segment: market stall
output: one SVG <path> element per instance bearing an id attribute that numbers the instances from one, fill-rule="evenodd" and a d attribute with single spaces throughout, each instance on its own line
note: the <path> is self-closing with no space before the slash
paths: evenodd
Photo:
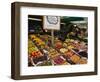
<path id="1" fill-rule="evenodd" d="M 77 18 L 73 20 L 70 19 L 74 19 L 69 17 L 65 18 L 65 20 L 63 16 L 60 20 L 61 21 L 60 26 L 60 30 L 58 30 L 54 31 L 53 42 L 54 40 L 53 44 L 55 45 L 52 45 L 52 38 L 51 31 L 47 29 L 43 29 L 42 25 L 43 19 L 43 17 L 39 16 L 32 16 L 36 18 L 35 19 L 30 16 L 28 17 L 33 19 L 29 19 L 29 27 L 31 27 L 28 31 L 29 31 L 28 36 L 28 61 L 29 59 L 28 65 L 31 66 L 40 66 L 63 65 L 67 65 L 82 64 L 86 64 L 88 59 L 87 38 L 86 40 L 87 35 L 86 28 L 79 27 L 77 24 L 71 23 L 71 21 L 83 20 L 81 21 L 85 20 L 81 18 Z M 33 26 L 35 27 L 32 28 L 32 26 Z"/>

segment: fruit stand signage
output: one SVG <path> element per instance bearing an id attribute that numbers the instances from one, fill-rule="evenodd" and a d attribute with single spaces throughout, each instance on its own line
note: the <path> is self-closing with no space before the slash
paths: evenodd
<path id="1" fill-rule="evenodd" d="M 44 16 L 44 29 L 51 29 L 56 30 L 60 30 L 60 17 L 58 16 Z"/>
<path id="2" fill-rule="evenodd" d="M 60 17 L 58 16 L 44 16 L 44 22 L 43 26 L 44 24 L 44 29 L 48 29 L 51 30 L 51 31 L 52 40 L 51 38 L 52 46 L 54 45 L 54 30 L 60 30 Z"/>

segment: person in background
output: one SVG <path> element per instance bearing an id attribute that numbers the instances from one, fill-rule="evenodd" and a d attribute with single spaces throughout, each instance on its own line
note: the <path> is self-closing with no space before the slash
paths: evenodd
<path id="1" fill-rule="evenodd" d="M 85 41 L 86 36 L 87 38 L 86 28 L 80 28 L 76 25 L 72 25 L 71 30 L 68 32 L 67 37 L 67 38 L 72 39 L 83 41 Z"/>

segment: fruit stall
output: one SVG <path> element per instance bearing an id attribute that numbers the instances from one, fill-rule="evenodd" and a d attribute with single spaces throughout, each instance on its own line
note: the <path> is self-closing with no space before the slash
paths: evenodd
<path id="1" fill-rule="evenodd" d="M 39 21 L 33 20 L 29 20 L 29 27 L 31 27 L 27 30 L 29 31 L 28 36 L 28 66 L 46 66 L 63 65 L 71 65 L 82 64 L 86 64 L 88 60 L 88 48 L 87 48 L 88 46 L 86 36 L 87 38 L 86 28 L 82 28 L 78 27 L 77 29 L 77 25 L 70 22 L 72 18 L 68 19 L 67 17 L 67 23 L 66 21 L 66 17 L 65 20 L 62 16 L 61 24 L 62 25 L 60 25 L 62 29 L 59 30 L 61 31 L 54 31 L 54 45 L 50 45 L 52 44 L 51 38 L 52 40 L 52 37 L 50 31 L 51 30 L 47 30 L 43 29 L 42 20 L 43 20 L 41 16 L 40 17 L 38 16 L 33 16 L 39 19 L 42 19 Z M 75 19 L 74 17 L 74 21 L 76 20 L 80 21 L 78 20 L 82 20 L 84 19 L 80 18 Z M 33 30 L 32 26 L 36 27 Z M 65 29 L 68 27 L 70 29 Z M 32 17 L 31 15 L 30 17 Z"/>

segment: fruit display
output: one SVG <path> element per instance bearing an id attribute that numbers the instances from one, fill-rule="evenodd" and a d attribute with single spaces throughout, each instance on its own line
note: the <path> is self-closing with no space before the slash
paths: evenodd
<path id="1" fill-rule="evenodd" d="M 45 41 L 44 43 L 41 39 L 34 35 L 30 35 L 31 40 L 35 42 L 35 44 L 37 44 L 39 46 L 45 45 Z"/>
<path id="2" fill-rule="evenodd" d="M 30 54 L 35 51 L 38 51 L 38 49 L 34 46 L 28 48 L 28 53 Z"/>
<path id="3" fill-rule="evenodd" d="M 81 42 L 77 40 L 68 39 L 67 38 L 65 42 L 67 45 L 68 48 L 70 45 L 71 49 L 75 48 L 73 49 L 83 50 L 81 51 L 86 51 L 87 50 L 87 46 L 85 42 Z"/>
<path id="4" fill-rule="evenodd" d="M 29 62 L 29 66 L 43 66 L 58 65 L 62 65 L 77 64 L 86 64 L 87 62 L 87 45 L 83 42 L 77 41 L 79 40 L 69 39 L 65 39 L 65 41 L 63 42 L 56 37 L 55 36 L 54 42 L 54 46 L 51 46 L 51 41 L 50 43 L 51 36 L 49 35 L 43 35 L 31 34 L 29 37 L 28 42 L 28 46 Z"/>
<path id="5" fill-rule="evenodd" d="M 35 58 L 37 57 L 38 58 L 42 56 L 43 56 L 41 52 L 39 51 L 33 51 L 31 54 L 32 57 Z"/>
<path id="6" fill-rule="evenodd" d="M 72 55 L 74 56 L 70 57 L 71 61 L 75 63 L 78 63 L 80 61 L 80 57 L 77 55 Z"/>
<path id="7" fill-rule="evenodd" d="M 69 63 L 62 57 L 64 56 L 57 56 L 53 58 L 52 61 L 53 61 L 55 65 L 65 65 Z"/>
<path id="8" fill-rule="evenodd" d="M 60 25 L 59 30 L 47 28 L 50 25 L 46 24 L 47 25 L 46 27 L 47 29 L 43 28 L 45 27 L 44 24 L 45 26 L 43 19 L 44 21 L 44 16 L 36 15 L 28 15 L 28 66 L 42 66 L 65 65 L 70 65 L 83 64 L 87 64 L 88 60 L 88 35 L 87 31 L 88 23 L 87 23 L 88 21 L 86 17 L 75 17 L 63 16 L 59 16 L 60 20 L 59 27 Z M 86 21 L 81 23 L 80 21 Z M 47 18 L 49 17 L 48 15 Z M 55 25 L 56 27 L 56 24 Z"/>
<path id="9" fill-rule="evenodd" d="M 68 58 L 72 57 L 75 53 L 70 50 L 67 51 L 63 54 Z"/>
<path id="10" fill-rule="evenodd" d="M 83 42 L 77 41 L 79 40 L 69 39 L 65 39 L 65 41 L 63 42 L 56 37 L 55 36 L 54 42 L 54 46 L 51 46 L 51 40 L 50 42 L 51 36 L 49 35 L 43 35 L 31 34 L 29 37 L 28 41 L 28 45 L 29 61 L 29 66 L 43 66 L 58 65 L 62 65 L 77 64 L 86 64 L 87 62 L 87 45 Z"/>
<path id="11" fill-rule="evenodd" d="M 61 41 L 55 41 L 55 44 L 54 45 L 56 49 L 60 49 L 64 46 L 63 45 Z"/>
<path id="12" fill-rule="evenodd" d="M 87 59 L 85 58 L 81 58 L 79 62 L 79 64 L 86 64 L 87 63 Z"/>
<path id="13" fill-rule="evenodd" d="M 29 39 L 28 42 L 28 51 L 30 64 L 34 65 L 32 64 L 36 63 L 35 64 L 39 62 L 39 61 L 43 61 L 47 59 L 47 57 L 46 59 L 42 53 L 38 48 L 33 42 L 33 41 Z"/>
<path id="14" fill-rule="evenodd" d="M 38 51 L 38 49 L 30 39 L 28 41 L 28 53 L 30 54 L 35 51 Z"/>
<path id="15" fill-rule="evenodd" d="M 48 54 L 50 58 L 54 58 L 56 56 L 61 55 L 54 49 L 50 49 L 49 52 L 49 54 Z"/>
<path id="16" fill-rule="evenodd" d="M 65 48 L 61 48 L 60 51 L 60 52 L 64 54 L 65 53 L 69 50 Z"/>

